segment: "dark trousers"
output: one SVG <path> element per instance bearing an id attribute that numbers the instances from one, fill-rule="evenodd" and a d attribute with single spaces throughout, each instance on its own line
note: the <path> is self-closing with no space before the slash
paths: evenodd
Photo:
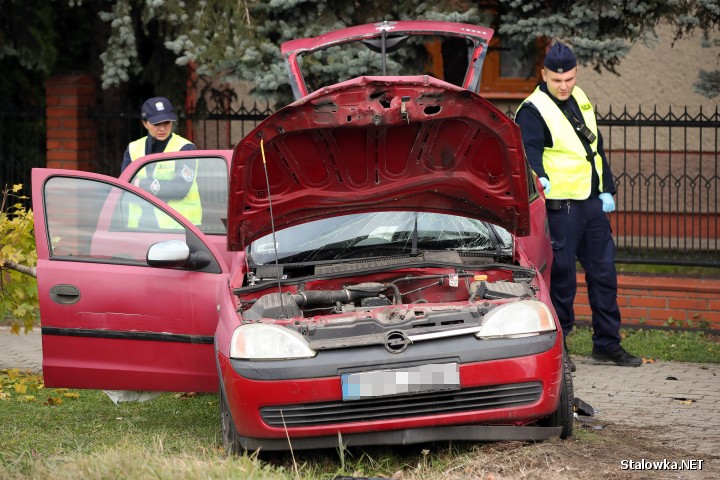
<path id="1" fill-rule="evenodd" d="M 602 201 L 595 196 L 586 200 L 562 202 L 559 209 L 548 209 L 548 219 L 554 257 L 551 272 L 551 298 L 565 336 L 571 332 L 575 322 L 573 306 L 577 288 L 575 260 L 579 261 L 586 273 L 585 277 L 588 289 L 589 302 L 592 310 L 593 344 L 597 349 L 607 351 L 617 350 L 620 344 L 619 330 L 621 319 L 617 299 L 617 276 L 615 266 L 615 245 L 607 215 L 602 210 Z"/>

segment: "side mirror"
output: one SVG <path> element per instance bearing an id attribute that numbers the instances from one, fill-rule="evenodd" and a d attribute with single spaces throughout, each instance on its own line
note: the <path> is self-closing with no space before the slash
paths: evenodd
<path id="1" fill-rule="evenodd" d="M 147 264 L 153 267 L 175 268 L 180 267 L 192 270 L 201 270 L 209 265 L 212 261 L 212 257 L 205 251 L 190 252 L 190 247 L 184 242 L 180 240 L 166 240 L 154 244 L 150 246 L 146 255 L 146 260 Z"/>
<path id="2" fill-rule="evenodd" d="M 147 264 L 153 267 L 181 267 L 185 265 L 190 256 L 190 249 L 186 243 L 180 240 L 167 240 L 152 244 L 149 248 L 146 255 L 146 260 Z"/>
<path id="3" fill-rule="evenodd" d="M 204 251 L 199 251 L 191 254 L 185 264 L 185 267 L 191 270 L 201 270 L 210 265 L 212 261 L 212 257 L 208 253 Z"/>

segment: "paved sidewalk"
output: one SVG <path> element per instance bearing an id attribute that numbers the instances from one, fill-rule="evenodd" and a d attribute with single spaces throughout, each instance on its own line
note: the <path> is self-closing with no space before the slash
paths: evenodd
<path id="1" fill-rule="evenodd" d="M 0 326 L 0 369 L 18 368 L 24 370 L 28 369 L 36 372 L 40 372 L 42 368 L 42 361 L 41 338 L 39 327 L 27 334 L 14 335 L 10 334 L 10 327 Z"/>
<path id="2" fill-rule="evenodd" d="M 572 356 L 578 368 L 574 375 L 575 395 L 593 407 L 597 411 L 592 423 L 602 425 L 603 422 L 643 427 L 649 436 L 654 436 L 664 444 L 712 458 L 720 458 L 720 364 L 697 364 L 673 362 L 658 362 L 635 368 L 620 367 L 606 364 L 598 364 L 586 357 Z M 12 368 L 29 369 L 40 373 L 42 364 L 41 337 L 39 330 L 18 336 L 10 335 L 8 327 L 0 327 L 0 369 Z"/>
<path id="3" fill-rule="evenodd" d="M 659 439 L 664 445 L 720 459 L 720 364 L 702 364 L 660 361 L 635 368 L 596 363 L 588 357 L 572 356 L 578 370 L 573 375 L 576 396 L 588 403 L 596 410 L 595 423 L 607 422 L 642 427 L 649 436 Z"/>

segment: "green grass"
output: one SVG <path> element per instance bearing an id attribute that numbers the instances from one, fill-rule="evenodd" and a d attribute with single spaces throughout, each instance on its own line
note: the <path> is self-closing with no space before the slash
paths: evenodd
<path id="1" fill-rule="evenodd" d="M 720 276 L 720 267 L 685 266 L 681 265 L 640 264 L 627 264 L 617 263 L 616 268 L 618 273 L 634 273 L 647 274 L 668 275 L 691 276 L 706 277 L 704 276 L 715 277 Z M 583 268 L 580 266 L 579 271 Z"/>
<path id="2" fill-rule="evenodd" d="M 0 431 L 0 479 L 23 478 L 156 478 L 160 479 L 191 478 L 252 478 L 261 479 L 290 478 L 285 465 L 271 465 L 252 456 L 228 457 L 221 445 L 219 423 L 218 399 L 216 394 L 163 394 L 151 401 L 142 403 L 132 402 L 116 405 L 101 391 L 44 388 L 41 376 L 16 370 L 0 370 L 0 409 L 2 420 Z"/>
<path id="3" fill-rule="evenodd" d="M 162 395 L 153 401 L 141 403 L 122 403 L 117 406 L 101 391 L 85 390 L 47 389 L 43 387 L 41 376 L 17 374 L 13 377 L 11 371 L 0 376 L 0 382 L 4 387 L 2 391 L 6 397 L 0 401 L 0 407 L 12 417 L 13 421 L 5 424 L 0 432 L 0 442 L 4 450 L 33 451 L 48 455 L 63 455 L 81 452 L 91 453 L 115 447 L 123 442 L 130 441 L 144 449 L 152 449 L 161 442 L 166 453 L 175 453 L 185 451 L 203 451 L 217 447 L 217 395 L 177 396 L 169 394 Z"/>
<path id="4" fill-rule="evenodd" d="M 674 276 L 708 277 L 715 278 L 720 277 L 720 266 L 701 266 L 683 265 L 661 264 L 625 263 L 615 263 L 617 273 L 634 274 L 649 274 Z M 584 271 L 580 263 L 576 261 L 576 268 L 579 273 Z"/>
<path id="5" fill-rule="evenodd" d="M 45 388 L 40 375 L 14 370 L 0 370 L 0 479 L 146 478 L 161 479 L 204 478 L 263 479 L 328 479 L 337 475 L 392 476 L 394 472 L 407 470 L 419 479 L 433 477 L 432 469 L 458 460 L 469 454 L 475 446 L 444 448 L 432 453 L 419 447 L 378 448 L 335 450 L 265 453 L 229 457 L 222 447 L 217 394 L 163 394 L 151 401 L 121 403 L 116 406 L 102 391 Z"/>
<path id="6" fill-rule="evenodd" d="M 720 338 L 714 336 L 706 335 L 702 332 L 677 332 L 661 330 L 643 329 L 621 329 L 622 346 L 632 354 L 649 359 L 701 363 L 720 363 Z M 576 328 L 568 337 L 567 342 L 571 354 L 589 356 L 592 350 L 592 330 L 588 327 Z"/>

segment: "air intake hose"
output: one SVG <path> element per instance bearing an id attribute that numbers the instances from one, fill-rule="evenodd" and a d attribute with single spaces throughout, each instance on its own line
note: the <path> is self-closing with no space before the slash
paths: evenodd
<path id="1" fill-rule="evenodd" d="M 388 285 L 377 283 L 364 283 L 346 287 L 341 290 L 310 290 L 291 295 L 298 306 L 298 307 L 315 306 L 331 306 L 338 302 L 345 303 L 353 302 L 360 299 L 365 298 L 375 297 L 388 288 Z"/>

